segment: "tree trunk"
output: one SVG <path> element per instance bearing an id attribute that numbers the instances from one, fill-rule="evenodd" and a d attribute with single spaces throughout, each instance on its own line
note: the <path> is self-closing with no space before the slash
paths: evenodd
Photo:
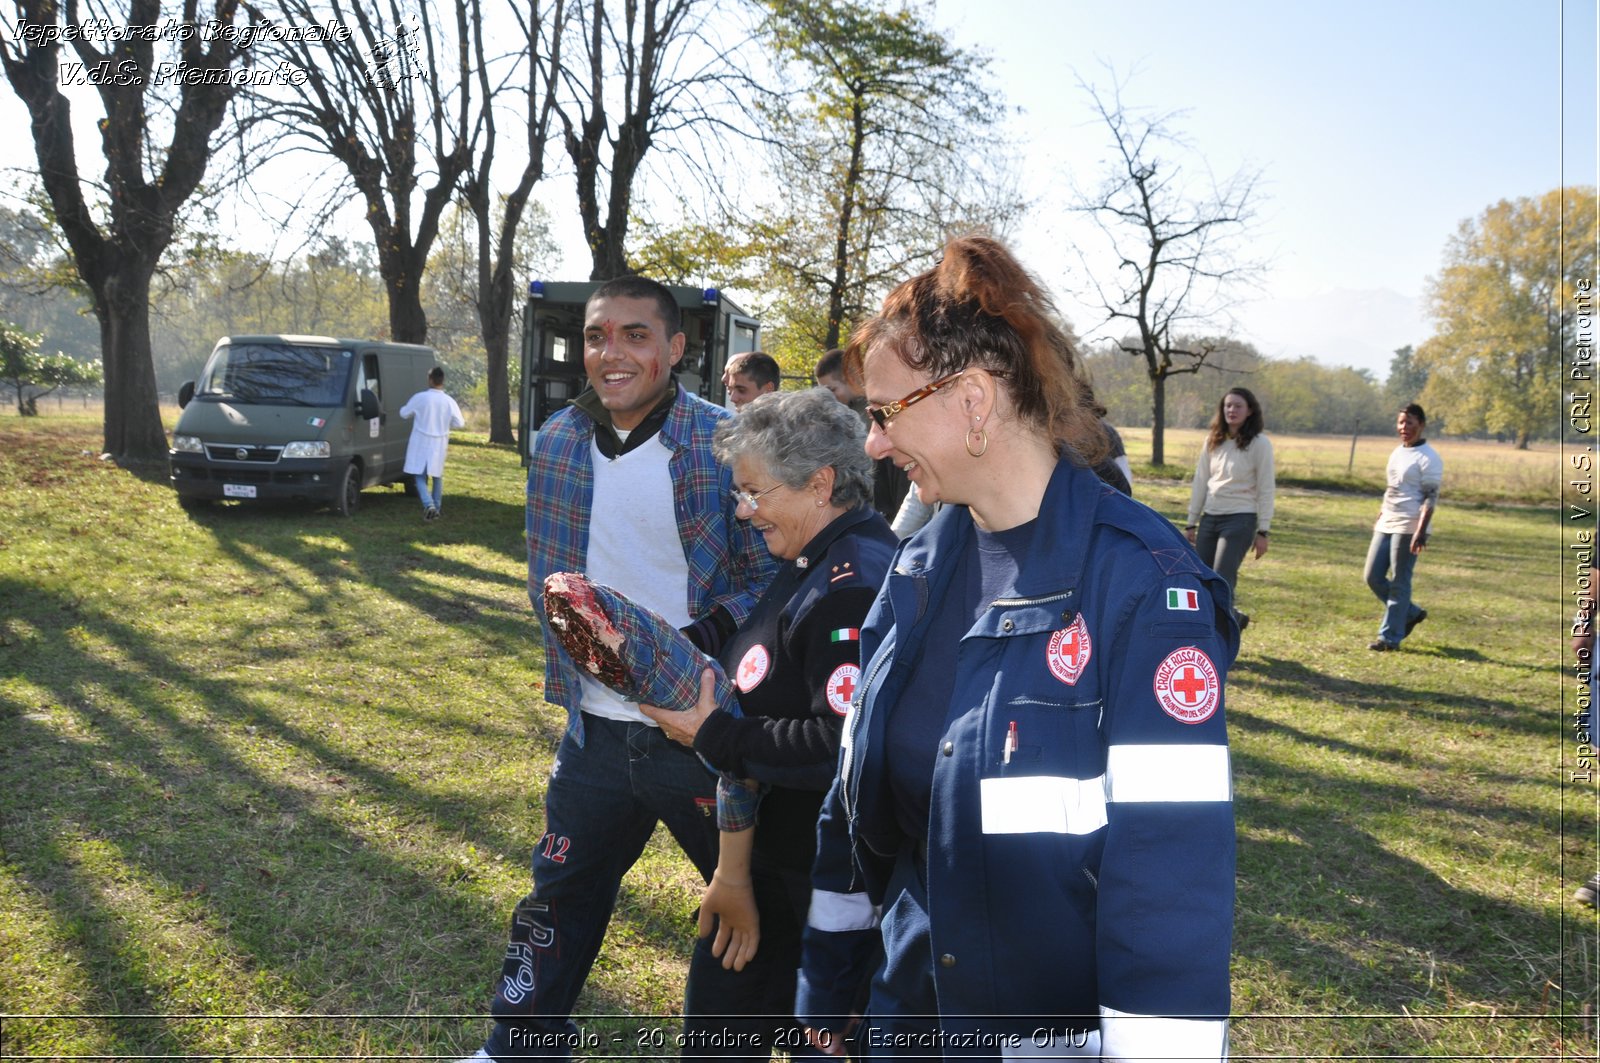
<path id="1" fill-rule="evenodd" d="M 486 354 L 487 385 L 490 414 L 490 443 L 513 444 L 515 440 L 512 429 L 508 371 L 510 328 L 514 288 L 510 269 L 497 272 L 480 301 L 480 326 Z"/>
<path id="2" fill-rule="evenodd" d="M 391 342 L 423 344 L 427 342 L 427 321 L 421 298 L 423 263 L 418 261 L 420 257 L 410 246 L 409 235 L 391 226 L 381 227 L 374 224 L 374 234 L 378 242 L 380 272 L 388 293 Z"/>
<path id="3" fill-rule="evenodd" d="M 151 346 L 148 313 L 150 282 L 154 263 L 126 259 L 113 265 L 104 278 L 104 295 L 94 298 L 95 311 L 100 325 L 105 380 L 103 446 L 107 453 L 136 462 L 163 460 L 167 455 L 167 441 L 161 417 Z"/>
<path id="4" fill-rule="evenodd" d="M 421 302 L 419 283 L 408 278 L 390 286 L 389 293 L 390 327 L 391 341 L 401 343 L 425 344 L 427 340 L 427 318 Z"/>
<path id="5" fill-rule="evenodd" d="M 1152 385 L 1153 411 L 1152 434 L 1152 465 L 1159 467 L 1165 464 L 1164 457 L 1165 387 L 1165 374 L 1156 373 L 1151 375 Z"/>
<path id="6" fill-rule="evenodd" d="M 848 272 L 849 239 L 857 191 L 861 183 L 865 136 L 865 119 L 862 99 L 858 95 L 852 103 L 851 154 L 844 186 L 843 202 L 837 224 L 834 254 L 834 275 L 830 283 L 827 316 L 827 329 L 823 344 L 824 350 L 832 350 L 839 346 L 843 323 L 843 304 Z"/>

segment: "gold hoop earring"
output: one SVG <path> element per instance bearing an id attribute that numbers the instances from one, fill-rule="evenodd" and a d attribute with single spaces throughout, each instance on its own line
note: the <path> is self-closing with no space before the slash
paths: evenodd
<path id="1" fill-rule="evenodd" d="M 976 428 L 982 442 L 981 449 L 974 450 L 971 440 L 974 429 L 968 429 L 965 439 L 967 453 L 974 458 L 981 458 L 986 453 L 989 442 L 986 431 L 981 428 Z"/>

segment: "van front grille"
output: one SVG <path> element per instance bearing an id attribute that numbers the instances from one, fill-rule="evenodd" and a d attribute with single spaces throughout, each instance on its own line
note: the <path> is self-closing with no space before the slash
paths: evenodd
<path id="1" fill-rule="evenodd" d="M 256 446 L 220 443 L 205 443 L 207 458 L 213 461 L 232 461 L 266 463 L 275 463 L 280 459 L 283 445 Z"/>

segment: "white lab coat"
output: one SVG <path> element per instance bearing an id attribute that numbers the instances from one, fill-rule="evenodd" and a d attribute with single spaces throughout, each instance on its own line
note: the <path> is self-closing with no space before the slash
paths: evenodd
<path id="1" fill-rule="evenodd" d="M 404 472 L 408 475 L 426 474 L 433 477 L 442 476 L 451 428 L 464 427 L 464 419 L 456 402 L 440 388 L 431 388 L 413 395 L 399 411 L 399 416 L 408 419 L 415 418 L 406 453 Z"/>

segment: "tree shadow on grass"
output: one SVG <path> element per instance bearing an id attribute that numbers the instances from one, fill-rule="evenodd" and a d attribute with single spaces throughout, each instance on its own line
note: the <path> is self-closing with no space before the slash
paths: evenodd
<path id="1" fill-rule="evenodd" d="M 1327 780 L 1314 772 L 1287 771 L 1280 764 L 1235 754 L 1241 773 L 1252 777 L 1252 789 L 1284 797 L 1241 796 L 1235 799 L 1240 832 L 1235 956 L 1243 965 L 1273 970 L 1305 1003 L 1274 1001 L 1277 1011 L 1367 1016 L 1495 1010 L 1509 1014 L 1546 1013 L 1548 985 L 1563 984 L 1561 917 L 1459 887 L 1420 862 L 1398 854 L 1359 820 L 1329 809 L 1356 807 L 1327 796 Z M 1431 1042 L 1402 1024 L 1352 1018 L 1345 1047 L 1426 1054 Z M 1571 1006 L 1594 996 L 1594 986 L 1566 985 Z M 1292 1044 L 1255 1046 L 1290 1050 Z"/>
<path id="2" fill-rule="evenodd" d="M 1548 711 L 1514 700 L 1497 698 L 1469 691 L 1453 692 L 1445 699 L 1435 690 L 1407 686 L 1397 682 L 1378 682 L 1348 678 L 1317 671 L 1299 659 L 1259 655 L 1246 667 L 1235 668 L 1228 676 L 1229 690 L 1258 690 L 1267 697 L 1296 699 L 1312 703 L 1331 701 L 1346 709 L 1420 716 L 1460 724 L 1477 724 L 1524 735 L 1546 737 L 1552 732 Z"/>
<path id="3" fill-rule="evenodd" d="M 1563 925 L 1545 896 L 1556 877 L 1562 815 L 1503 798 L 1508 788 L 1560 789 L 1560 780 L 1486 766 L 1472 768 L 1473 787 L 1458 786 L 1461 764 L 1444 752 L 1453 739 L 1469 740 L 1476 730 L 1538 738 L 1552 735 L 1551 720 L 1535 706 L 1485 695 L 1444 696 L 1395 682 L 1359 681 L 1322 674 L 1293 659 L 1270 658 L 1230 676 L 1230 686 L 1283 706 L 1336 702 L 1341 712 L 1438 720 L 1441 746 L 1360 741 L 1265 717 L 1234 704 L 1229 713 L 1240 838 L 1236 955 L 1245 966 L 1270 969 L 1307 1003 L 1302 1010 L 1366 1016 L 1494 1010 L 1504 1013 L 1542 1014 L 1557 1007 L 1545 997 L 1563 984 L 1570 1011 L 1595 994 L 1593 978 L 1575 985 L 1563 970 Z M 1382 1052 L 1425 1051 L 1431 1046 L 1424 1027 L 1351 1019 L 1344 1046 Z M 1528 870 L 1507 896 L 1492 896 L 1452 881 L 1435 867 L 1478 868 L 1508 859 Z M 1288 740 L 1303 753 L 1292 762 L 1256 752 L 1267 738 Z M 1327 771 L 1313 764 L 1319 750 L 1328 754 Z M 1548 839 L 1549 860 L 1538 857 L 1540 838 Z"/>
<path id="4" fill-rule="evenodd" d="M 485 826 L 511 817 L 540 787 L 534 756 L 528 795 L 437 795 L 397 776 L 384 745 L 363 756 L 331 742 L 326 733 L 280 714 L 260 683 L 209 668 L 202 652 L 186 662 L 156 650 L 135 624 L 3 579 L 0 597 L 22 603 L 36 638 L 51 641 L 48 669 L 31 667 L 26 643 L 0 648 L 45 704 L 0 703 L 0 724 L 13 754 L 1 768 L 7 860 L 51 914 L 53 930 L 97 988 L 77 1011 L 118 1012 L 132 999 L 160 1012 L 206 1012 L 205 994 L 174 983 L 174 972 L 197 962 L 184 947 L 145 938 L 140 918 L 162 924 L 175 908 L 205 947 L 241 970 L 271 997 L 249 1003 L 257 1010 L 389 1011 L 474 1009 L 497 962 L 506 911 L 460 874 L 462 865 L 429 844 L 404 844 L 407 833 L 442 830 L 442 842 L 469 842 L 492 852 L 526 848 L 527 838 Z M 103 1041 L 118 1056 L 191 1052 L 232 1050 L 224 1032 L 132 1019 L 107 1021 Z M 89 839 L 148 897 L 144 912 L 122 910 L 118 885 L 90 866 L 66 839 Z M 664 913 L 645 920 L 642 931 L 672 949 L 684 934 L 680 918 Z M 334 1039 L 311 1047 L 291 1040 L 291 1055 L 341 1047 Z M 238 986 L 220 997 L 237 1010 Z"/>

